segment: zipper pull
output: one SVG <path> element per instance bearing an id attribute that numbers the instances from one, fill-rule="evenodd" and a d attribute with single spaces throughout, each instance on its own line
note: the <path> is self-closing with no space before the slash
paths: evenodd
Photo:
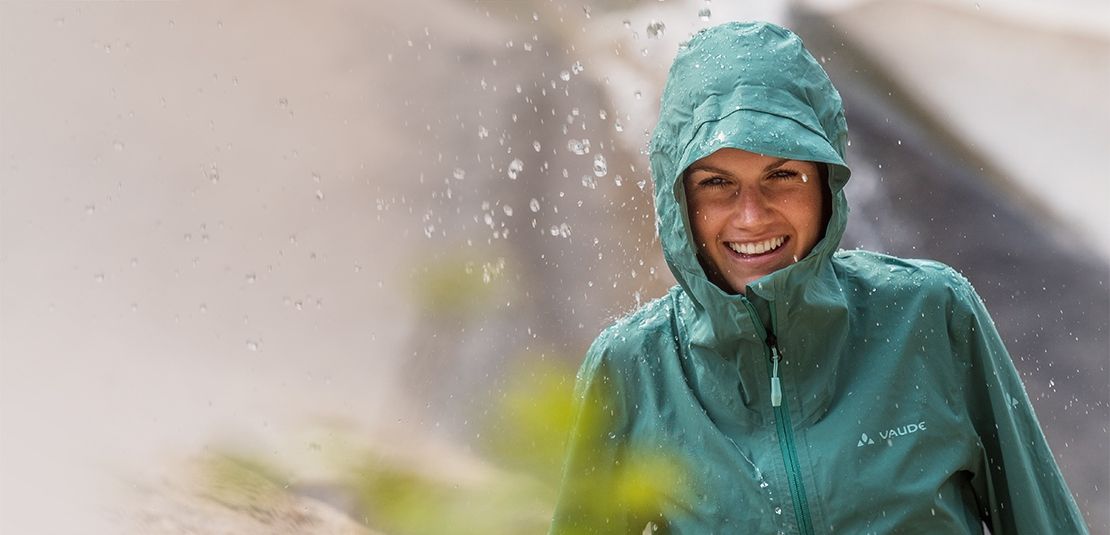
<path id="1" fill-rule="evenodd" d="M 776 345 L 771 345 L 771 358 L 773 365 L 771 381 L 771 401 L 773 407 L 780 407 L 782 399 L 781 383 L 778 375 L 779 363 L 781 356 L 779 353 Z"/>

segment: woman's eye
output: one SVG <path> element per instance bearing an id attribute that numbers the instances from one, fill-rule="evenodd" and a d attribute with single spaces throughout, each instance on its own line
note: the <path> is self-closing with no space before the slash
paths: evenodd
<path id="1" fill-rule="evenodd" d="M 710 177 L 701 181 L 699 184 L 704 187 L 719 187 L 723 186 L 728 185 L 728 181 L 721 177 Z"/>
<path id="2" fill-rule="evenodd" d="M 799 176 L 797 172 L 789 170 L 779 170 L 772 173 L 768 178 L 775 180 L 784 180 L 796 178 Z"/>

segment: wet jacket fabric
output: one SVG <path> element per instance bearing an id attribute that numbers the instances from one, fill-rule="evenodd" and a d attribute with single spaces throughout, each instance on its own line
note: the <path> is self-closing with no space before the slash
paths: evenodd
<path id="1" fill-rule="evenodd" d="M 698 33 L 679 51 L 665 87 L 659 121 L 650 145 L 658 229 L 665 258 L 678 283 L 670 292 L 607 328 L 591 346 L 576 380 L 577 421 L 568 445 L 563 484 L 550 534 L 655 533 L 857 534 L 872 533 L 981 533 L 984 524 L 997 534 L 1085 533 L 1084 523 L 1047 445 L 1022 384 L 983 303 L 965 278 L 941 263 L 838 249 L 848 211 L 843 189 L 850 173 L 843 159 L 848 134 L 840 99 L 821 67 L 790 31 L 765 23 L 730 23 Z M 697 259 L 685 205 L 681 175 L 691 163 L 723 147 L 826 164 L 832 207 L 824 237 L 804 259 L 749 284 L 742 295 L 728 295 L 710 281 Z M 772 387 L 776 356 L 781 399 L 774 403 Z"/>

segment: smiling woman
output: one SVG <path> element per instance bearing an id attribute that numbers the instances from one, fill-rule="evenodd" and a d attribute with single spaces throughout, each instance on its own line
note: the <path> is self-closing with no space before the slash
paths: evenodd
<path id="1" fill-rule="evenodd" d="M 804 258 L 823 235 L 823 181 L 818 179 L 818 164 L 772 157 L 725 147 L 695 162 L 685 171 L 684 186 L 691 226 L 701 262 L 712 282 L 730 293 L 742 293 L 747 284 Z"/>
<path id="2" fill-rule="evenodd" d="M 848 212 L 844 189 L 851 173 L 844 160 L 848 132 L 840 97 L 823 70 L 792 32 L 767 23 L 730 23 L 698 32 L 677 56 L 669 76 L 650 150 L 660 242 L 677 287 L 606 329 L 589 348 L 576 385 L 577 423 L 570 439 L 552 534 L 639 533 L 649 524 L 656 533 L 981 533 L 984 523 L 992 533 L 1085 533 L 1082 518 L 1049 450 L 1019 376 L 981 300 L 966 279 L 940 262 L 902 259 L 865 251 L 838 251 Z"/>

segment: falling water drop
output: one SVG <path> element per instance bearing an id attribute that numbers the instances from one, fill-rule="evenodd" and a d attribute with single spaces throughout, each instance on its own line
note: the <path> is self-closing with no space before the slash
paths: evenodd
<path id="1" fill-rule="evenodd" d="M 600 154 L 595 156 L 593 170 L 596 177 L 604 177 L 607 173 L 607 164 L 606 160 L 604 156 Z"/>
<path id="2" fill-rule="evenodd" d="M 523 161 L 518 158 L 512 160 L 509 165 L 507 170 L 507 174 L 510 179 L 515 180 L 518 178 L 519 173 L 523 171 L 524 167 Z"/>
<path id="3" fill-rule="evenodd" d="M 664 23 L 660 21 L 656 20 L 652 20 L 647 26 L 646 30 L 649 38 L 661 38 L 664 34 L 666 28 Z"/>
<path id="4" fill-rule="evenodd" d="M 540 208 L 540 204 L 538 200 L 536 198 L 532 198 L 529 202 L 529 206 L 530 210 L 534 213 L 539 212 Z"/>

